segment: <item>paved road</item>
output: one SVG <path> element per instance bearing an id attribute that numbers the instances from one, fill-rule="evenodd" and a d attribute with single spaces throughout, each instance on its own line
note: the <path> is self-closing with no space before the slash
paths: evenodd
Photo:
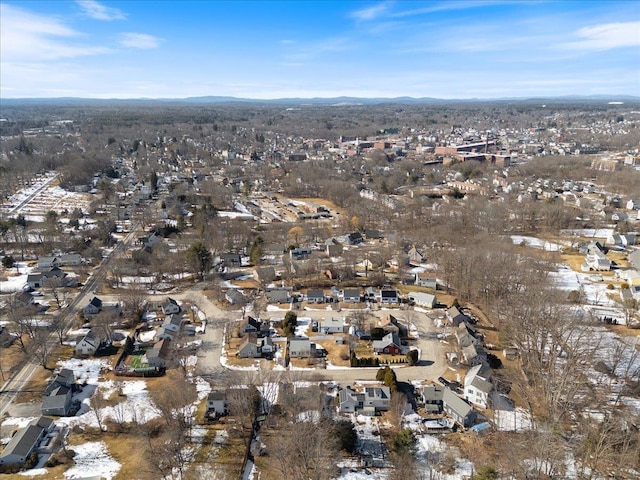
<path id="1" fill-rule="evenodd" d="M 57 172 L 56 174 L 48 178 L 40 185 L 29 195 L 17 205 L 8 210 L 7 214 L 12 215 L 18 213 L 39 194 L 53 182 L 58 176 Z"/>
<path id="2" fill-rule="evenodd" d="M 436 336 L 438 330 L 431 318 L 423 313 L 412 311 L 407 314 L 405 310 L 371 311 L 378 317 L 390 312 L 402 321 L 410 319 L 417 329 L 419 334 L 417 345 L 421 352 L 420 363 L 413 367 L 404 366 L 395 369 L 397 377 L 400 381 L 435 379 L 447 370 L 443 346 Z M 181 294 L 170 294 L 173 299 L 190 300 L 206 313 L 208 319 L 215 319 L 208 326 L 206 333 L 203 337 L 203 344 L 198 354 L 197 374 L 214 379 L 224 375 L 225 369 L 221 365 L 219 359 L 222 347 L 222 331 L 224 323 L 228 318 L 236 319 L 240 317 L 240 313 L 223 311 L 218 308 L 199 292 L 189 292 Z M 296 378 L 329 381 L 345 384 L 361 380 L 375 380 L 378 368 L 355 368 L 331 369 L 297 370 L 290 371 L 291 376 Z M 298 311 L 298 316 L 319 319 L 329 316 L 347 316 L 348 311 L 341 312 L 318 310 Z M 283 317 L 286 312 L 266 312 L 262 318 L 272 318 Z"/>
<path id="3" fill-rule="evenodd" d="M 111 253 L 101 264 L 87 281 L 79 293 L 68 306 L 61 311 L 53 326 L 62 324 L 65 330 L 70 328 L 75 320 L 75 313 L 78 307 L 87 303 L 102 280 L 106 277 L 107 269 L 112 260 L 125 251 L 134 240 L 138 232 L 139 225 L 136 225 L 122 242 L 118 243 Z M 20 391 L 24 389 L 32 374 L 41 366 L 35 356 L 31 355 L 23 367 L 17 371 L 5 382 L 0 391 L 0 419 L 6 413 Z M 58 342 L 56 330 L 53 329 L 46 340 L 51 350 Z"/>

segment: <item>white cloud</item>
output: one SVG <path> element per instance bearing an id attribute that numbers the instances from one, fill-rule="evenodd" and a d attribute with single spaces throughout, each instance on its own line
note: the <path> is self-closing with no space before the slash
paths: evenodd
<path id="1" fill-rule="evenodd" d="M 365 21 L 372 20 L 378 17 L 387 12 L 390 6 L 388 2 L 384 2 L 373 6 L 351 12 L 350 16 L 358 20 Z"/>
<path id="2" fill-rule="evenodd" d="M 574 49 L 597 50 L 608 50 L 616 48 L 629 47 L 640 47 L 640 22 L 626 22 L 610 23 L 581 28 L 574 33 L 578 40 L 565 43 L 562 46 L 566 48 Z"/>
<path id="3" fill-rule="evenodd" d="M 115 20 L 121 20 L 126 18 L 125 14 L 120 10 L 116 8 L 106 6 L 94 0 L 76 0 L 76 2 L 80 7 L 85 15 L 91 18 L 98 20 L 110 21 Z"/>
<path id="4" fill-rule="evenodd" d="M 86 45 L 78 41 L 80 33 L 70 28 L 59 18 L 36 14 L 15 6 L 2 3 L 0 7 L 0 55 L 4 61 L 18 61 L 22 62 L 50 60 L 108 53 L 111 49 L 101 46 Z"/>
<path id="5" fill-rule="evenodd" d="M 120 45 L 128 48 L 147 49 L 151 49 L 156 48 L 161 44 L 161 39 L 148 34 L 136 33 L 128 32 L 130 33 L 122 33 L 120 37 Z"/>
<path id="6" fill-rule="evenodd" d="M 479 8 L 496 5 L 504 5 L 513 2 L 506 2 L 503 0 L 486 0 L 464 1 L 455 1 L 452 0 L 444 2 L 438 3 L 425 7 L 410 10 L 398 11 L 390 16 L 398 18 L 420 15 L 423 15 L 431 13 Z M 521 1 L 517 3 L 524 3 Z"/>

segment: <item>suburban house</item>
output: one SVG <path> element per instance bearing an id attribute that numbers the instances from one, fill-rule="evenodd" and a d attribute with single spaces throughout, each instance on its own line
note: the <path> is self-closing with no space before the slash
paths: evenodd
<path id="1" fill-rule="evenodd" d="M 77 282 L 76 277 L 71 277 L 64 271 L 57 267 L 53 267 L 47 271 L 35 272 L 28 274 L 26 283 L 32 288 L 37 288 L 55 285 L 65 287 L 71 287 L 76 286 Z"/>
<path id="2" fill-rule="evenodd" d="M 380 294 L 380 302 L 390 304 L 399 303 L 400 301 L 398 293 L 396 289 L 392 288 L 382 288 Z"/>
<path id="3" fill-rule="evenodd" d="M 307 293 L 307 302 L 310 303 L 323 303 L 325 302 L 325 298 L 323 290 L 317 289 L 310 289 Z"/>
<path id="4" fill-rule="evenodd" d="M 460 312 L 460 310 L 455 305 L 451 307 L 446 311 L 446 316 L 451 324 L 457 327 L 461 323 L 470 321 L 469 317 Z"/>
<path id="5" fill-rule="evenodd" d="M 38 258 L 38 269 L 48 269 L 53 267 L 72 266 L 77 266 L 82 264 L 82 259 L 81 255 L 77 254 L 65 254 L 57 256 L 44 256 Z"/>
<path id="6" fill-rule="evenodd" d="M 216 416 L 221 416 L 226 414 L 227 410 L 226 393 L 220 390 L 213 390 L 208 394 L 207 399 L 207 414 L 209 415 L 213 414 Z"/>
<path id="7" fill-rule="evenodd" d="M 344 333 L 346 328 L 344 318 L 335 318 L 331 317 L 322 319 L 319 323 L 319 333 L 323 334 Z"/>
<path id="8" fill-rule="evenodd" d="M 235 305 L 246 305 L 249 300 L 243 293 L 236 289 L 231 288 L 227 290 L 225 294 L 225 298 L 230 304 Z"/>
<path id="9" fill-rule="evenodd" d="M 369 288 L 365 289 L 364 296 L 365 301 L 376 301 L 379 299 L 380 295 L 379 291 L 376 288 L 372 287 L 367 287 Z"/>
<path id="10" fill-rule="evenodd" d="M 437 289 L 437 283 L 436 278 L 431 275 L 433 274 L 423 273 L 425 272 L 420 272 L 415 274 L 415 285 L 428 288 L 435 290 Z"/>
<path id="11" fill-rule="evenodd" d="M 160 368 L 165 368 L 169 360 L 170 346 L 171 341 L 168 337 L 159 341 L 154 344 L 153 348 L 147 350 L 145 354 L 146 360 L 149 365 L 153 367 Z"/>
<path id="12" fill-rule="evenodd" d="M 240 254 L 232 253 L 223 253 L 220 257 L 225 266 L 229 267 L 236 266 L 240 266 L 241 264 L 241 256 Z"/>
<path id="13" fill-rule="evenodd" d="M 249 332 L 244 335 L 241 342 L 238 347 L 237 356 L 241 358 L 257 358 L 261 357 L 261 353 L 258 344 L 258 340 L 257 336 L 255 332 Z"/>
<path id="14" fill-rule="evenodd" d="M 592 253 L 587 254 L 584 262 L 581 266 L 581 271 L 607 271 L 611 270 L 612 262 L 606 256 L 602 251 L 597 250 Z"/>
<path id="15" fill-rule="evenodd" d="M 274 353 L 276 352 L 277 348 L 274 344 L 272 338 L 268 336 L 261 338 L 260 352 L 262 357 L 266 357 L 271 358 Z"/>
<path id="16" fill-rule="evenodd" d="M 76 343 L 75 348 L 75 354 L 79 356 L 87 356 L 94 355 L 98 349 L 100 342 L 93 331 L 91 330 L 80 340 Z"/>
<path id="17" fill-rule="evenodd" d="M 464 386 L 464 398 L 468 401 L 483 408 L 488 408 L 490 400 L 490 396 L 493 390 L 493 385 L 490 380 L 490 372 L 487 366 L 481 365 L 477 365 L 470 369 L 465 377 Z"/>
<path id="18" fill-rule="evenodd" d="M 483 362 L 484 358 L 478 348 L 474 343 L 465 347 L 462 347 L 461 350 L 463 361 L 466 365 L 476 365 Z"/>
<path id="19" fill-rule="evenodd" d="M 161 308 L 163 315 L 170 315 L 180 313 L 181 308 L 177 301 L 167 296 L 167 299 L 162 303 Z"/>
<path id="20" fill-rule="evenodd" d="M 400 323 L 396 317 L 388 313 L 383 319 L 378 320 L 377 325 L 378 328 L 382 328 L 384 330 L 385 334 L 392 333 L 396 334 L 399 338 L 408 338 L 408 327 Z"/>
<path id="21" fill-rule="evenodd" d="M 356 231 L 347 235 L 345 239 L 348 244 L 353 245 L 359 244 L 363 242 L 364 240 L 360 232 Z"/>
<path id="22" fill-rule="evenodd" d="M 607 239 L 607 243 L 616 247 L 623 248 L 629 247 L 637 244 L 637 235 L 634 233 L 629 233 L 625 234 L 611 234 Z"/>
<path id="23" fill-rule="evenodd" d="M 75 383 L 75 376 L 73 370 L 67 369 L 66 368 L 60 370 L 54 377 L 45 390 L 45 394 L 48 395 L 57 388 L 61 386 L 72 388 Z"/>
<path id="24" fill-rule="evenodd" d="M 435 385 L 428 385 L 423 387 L 422 388 L 422 402 L 424 403 L 424 407 L 427 413 L 436 414 L 442 412 L 443 404 L 443 397 L 444 387 L 439 386 Z"/>
<path id="25" fill-rule="evenodd" d="M 306 337 L 291 337 L 288 342 L 288 350 L 290 358 L 310 358 L 315 350 L 315 345 L 312 346 L 310 339 Z"/>
<path id="26" fill-rule="evenodd" d="M 0 454 L 0 465 L 17 465 L 25 463 L 36 450 L 43 438 L 54 429 L 55 425 L 52 419 L 42 417 L 33 420 L 25 427 L 18 429 Z"/>
<path id="27" fill-rule="evenodd" d="M 253 272 L 254 279 L 264 285 L 268 284 L 272 282 L 276 279 L 276 272 L 274 266 L 266 266 L 262 267 L 256 267 Z"/>
<path id="28" fill-rule="evenodd" d="M 326 245 L 326 252 L 329 257 L 333 258 L 337 258 L 341 256 L 343 252 L 343 246 L 340 244 L 338 244 L 331 243 Z"/>
<path id="29" fill-rule="evenodd" d="M 305 248 L 299 247 L 301 248 L 294 248 L 289 251 L 290 257 L 291 259 L 296 260 L 301 260 L 306 259 L 310 257 L 312 252 L 310 248 Z"/>
<path id="30" fill-rule="evenodd" d="M 410 292 L 407 297 L 414 302 L 418 306 L 428 308 L 434 308 L 437 304 L 436 296 L 431 294 L 420 292 Z"/>
<path id="31" fill-rule="evenodd" d="M 343 291 L 343 302 L 348 303 L 359 303 L 361 300 L 361 294 L 359 289 L 353 289 L 345 288 Z"/>
<path id="32" fill-rule="evenodd" d="M 167 338 L 174 339 L 180 333 L 183 322 L 182 316 L 178 314 L 173 314 L 167 317 L 166 317 L 158 333 L 157 339 Z"/>
<path id="33" fill-rule="evenodd" d="M 634 300 L 640 302 L 640 285 L 631 285 L 628 289 L 624 289 L 621 291 L 621 295 L 623 302 L 628 305 L 631 300 Z"/>
<path id="34" fill-rule="evenodd" d="M 634 251 L 628 255 L 628 259 L 629 263 L 633 266 L 633 268 L 640 271 L 640 249 Z"/>
<path id="35" fill-rule="evenodd" d="M 419 265 L 423 263 L 424 259 L 424 257 L 422 253 L 414 246 L 413 245 L 407 253 L 410 266 L 411 265 Z"/>
<path id="36" fill-rule="evenodd" d="M 398 355 L 402 353 L 402 349 L 400 341 L 396 333 L 390 332 L 384 336 L 381 340 L 377 340 L 373 341 L 373 350 L 375 354 L 381 354 Z"/>
<path id="37" fill-rule="evenodd" d="M 465 428 L 472 426 L 475 421 L 477 414 L 473 407 L 464 400 L 458 396 L 449 388 L 445 387 L 443 393 L 442 399 L 443 403 L 443 411 L 458 423 Z"/>
<path id="38" fill-rule="evenodd" d="M 476 334 L 475 329 L 466 323 L 460 323 L 456 329 L 454 333 L 460 347 L 460 348 L 464 348 L 470 345 L 475 345 L 479 346 L 482 342 L 476 338 Z"/>
<path id="39" fill-rule="evenodd" d="M 99 313 L 102 309 L 103 302 L 99 298 L 94 296 L 88 304 L 84 307 L 83 312 L 86 315 L 95 315 Z"/>
<path id="40" fill-rule="evenodd" d="M 366 238 L 369 240 L 372 239 L 379 239 L 383 238 L 383 237 L 380 231 L 375 229 L 366 229 L 364 233 Z"/>
<path id="41" fill-rule="evenodd" d="M 58 386 L 43 398 L 41 410 L 43 415 L 54 416 L 68 416 L 71 410 L 72 402 L 72 388 L 65 386 Z"/>
<path id="42" fill-rule="evenodd" d="M 599 242 L 590 242 L 587 247 L 587 251 L 584 263 L 580 266 L 582 271 L 589 271 L 593 270 L 598 271 L 610 271 L 613 262 L 606 257 L 604 249 Z"/>
<path id="43" fill-rule="evenodd" d="M 339 413 L 354 413 L 359 412 L 365 415 L 373 416 L 382 411 L 389 410 L 391 394 L 389 387 L 384 386 L 382 387 L 369 387 L 365 388 L 364 392 L 357 392 L 349 387 L 343 389 L 339 391 Z"/>
<path id="44" fill-rule="evenodd" d="M 283 304 L 291 302 L 291 298 L 288 290 L 284 289 L 274 289 L 266 291 L 266 297 L 269 303 L 274 304 Z"/>
<path id="45" fill-rule="evenodd" d="M 268 321 L 262 321 L 249 316 L 241 323 L 240 333 L 242 335 L 246 333 L 253 332 L 257 333 L 258 337 L 267 336 L 269 335 L 270 325 Z"/>

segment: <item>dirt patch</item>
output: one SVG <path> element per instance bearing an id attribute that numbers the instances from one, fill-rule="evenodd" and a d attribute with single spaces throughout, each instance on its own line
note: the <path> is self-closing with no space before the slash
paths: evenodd
<path id="1" fill-rule="evenodd" d="M 349 358 L 349 346 L 347 345 L 336 344 L 335 341 L 320 341 L 316 343 L 323 347 L 327 352 L 326 360 L 335 366 L 344 366 L 348 367 L 350 365 Z"/>

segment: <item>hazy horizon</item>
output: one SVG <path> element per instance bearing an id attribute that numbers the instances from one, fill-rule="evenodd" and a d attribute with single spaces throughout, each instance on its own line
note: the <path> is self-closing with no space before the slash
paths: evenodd
<path id="1" fill-rule="evenodd" d="M 640 9 L 637 2 L 470 1 L 424 2 L 184 2 L 98 1 L 90 0 L 44 2 L 3 0 L 0 6 L 0 94 L 2 98 L 169 99 L 215 96 L 268 100 L 291 98 L 384 98 L 485 99 L 580 96 L 640 96 Z"/>

